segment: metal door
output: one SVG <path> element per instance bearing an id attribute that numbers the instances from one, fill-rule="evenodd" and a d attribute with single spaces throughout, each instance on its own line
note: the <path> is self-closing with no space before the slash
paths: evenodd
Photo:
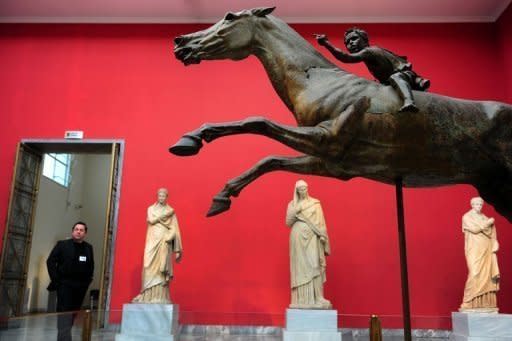
<path id="1" fill-rule="evenodd" d="M 101 276 L 98 308 L 98 318 L 97 322 L 100 327 L 104 326 L 105 323 L 108 323 L 108 314 L 104 314 L 104 311 L 108 308 L 110 301 L 110 288 L 112 280 L 111 272 L 113 260 L 114 242 L 115 236 L 114 232 L 117 225 L 117 208 L 119 196 L 120 175 L 119 171 L 120 163 L 120 143 L 113 143 L 111 151 L 111 160 L 110 187 L 108 195 L 106 221 L 103 251 L 102 278 Z"/>
<path id="2" fill-rule="evenodd" d="M 20 143 L 17 151 L 11 192 L 0 266 L 0 316 L 9 317 L 21 315 L 25 294 L 27 272 L 35 207 L 39 185 L 39 176 L 42 160 L 42 154 Z"/>

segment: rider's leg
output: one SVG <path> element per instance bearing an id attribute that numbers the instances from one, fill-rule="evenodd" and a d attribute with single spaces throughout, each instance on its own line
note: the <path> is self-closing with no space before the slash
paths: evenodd
<path id="1" fill-rule="evenodd" d="M 416 90 L 425 91 L 430 87 L 430 80 L 425 78 L 419 77 L 421 76 L 416 76 L 414 80 L 415 84 L 415 87 L 414 87 Z"/>
<path id="2" fill-rule="evenodd" d="M 399 111 L 402 112 L 416 112 L 419 110 L 415 105 L 412 92 L 411 87 L 406 77 L 401 73 L 396 73 L 391 76 L 389 80 L 394 89 L 398 92 L 399 96 L 403 99 L 403 104 Z"/>

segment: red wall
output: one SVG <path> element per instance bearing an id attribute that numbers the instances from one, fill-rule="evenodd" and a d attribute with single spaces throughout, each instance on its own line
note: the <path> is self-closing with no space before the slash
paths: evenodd
<path id="1" fill-rule="evenodd" d="M 21 138 L 61 138 L 65 130 L 83 130 L 87 138 L 123 138 L 126 143 L 112 290 L 112 309 L 119 309 L 138 293 L 145 234 L 145 210 L 153 201 L 157 187 L 166 186 L 170 188 L 170 204 L 176 209 L 184 240 L 184 260 L 175 269 L 175 278 L 171 286 L 171 296 L 180 306 L 184 323 L 282 324 L 284 311 L 289 303 L 288 230 L 284 223 L 286 205 L 292 197 L 293 186 L 299 176 L 280 172 L 266 175 L 244 190 L 228 213 L 209 219 L 204 217 L 212 198 L 226 182 L 269 154 L 294 154 L 291 150 L 262 137 L 238 136 L 222 139 L 206 146 L 197 157 L 179 158 L 169 154 L 166 149 L 184 133 L 206 122 L 242 119 L 250 115 L 264 115 L 282 123 L 293 124 L 292 117 L 273 91 L 261 65 L 253 57 L 241 62 L 219 61 L 184 67 L 171 54 L 172 37 L 205 27 L 195 25 L 0 25 L 0 142 L 0 221 L 5 221 L 16 145 Z M 328 259 L 326 294 L 340 314 L 361 316 L 341 317 L 342 326 L 365 326 L 369 314 L 398 315 L 402 312 L 394 188 L 360 178 L 345 182 L 326 178 L 304 177 L 310 185 L 310 194 L 322 200 L 332 244 L 332 255 Z M 469 199 L 477 193 L 472 187 L 463 185 L 442 188 L 405 190 L 405 200 L 411 303 L 414 327 L 448 327 L 449 315 L 460 305 L 466 276 L 460 216 L 469 209 Z M 369 31 L 372 42 L 409 56 L 418 72 L 432 80 L 432 91 L 452 96 L 480 99 L 512 100 L 501 85 L 507 76 L 502 72 L 503 63 L 496 63 L 496 49 L 503 43 L 494 24 L 399 24 L 393 25 L 361 25 Z M 501 247 L 499 258 L 503 281 L 499 297 L 501 311 L 512 314 L 512 225 L 487 206 L 484 212 L 496 217 Z M 294 25 L 301 34 L 311 40 L 313 33 L 327 33 L 337 45 L 347 25 Z M 345 68 L 364 76 L 369 75 L 361 64 Z M 400 325 L 399 317 L 387 317 L 384 327 Z"/>
<path id="2" fill-rule="evenodd" d="M 499 43 L 501 55 L 504 66 L 503 73 L 504 77 L 504 81 L 506 88 L 506 97 L 509 102 L 512 102 L 512 43 L 511 39 L 512 35 L 512 6 L 509 6 L 505 11 L 500 17 L 497 24 L 499 32 Z"/>

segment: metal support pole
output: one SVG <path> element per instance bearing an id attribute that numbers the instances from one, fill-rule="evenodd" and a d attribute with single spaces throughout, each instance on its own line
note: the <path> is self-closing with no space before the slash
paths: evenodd
<path id="1" fill-rule="evenodd" d="M 399 244 L 400 256 L 401 276 L 403 317 L 404 329 L 404 341 L 412 341 L 411 328 L 410 304 L 409 301 L 408 275 L 407 262 L 406 239 L 405 230 L 403 199 L 403 187 L 402 178 L 400 177 L 396 179 L 396 192 L 397 214 L 398 224 Z"/>
<path id="2" fill-rule="evenodd" d="M 370 329 L 369 331 L 370 341 L 382 341 L 382 330 L 380 321 L 377 315 L 372 315 L 370 321 Z"/>
<path id="3" fill-rule="evenodd" d="M 82 328 L 82 341 L 91 341 L 92 329 L 92 322 L 91 309 L 90 311 L 89 309 L 84 311 L 83 325 Z"/>

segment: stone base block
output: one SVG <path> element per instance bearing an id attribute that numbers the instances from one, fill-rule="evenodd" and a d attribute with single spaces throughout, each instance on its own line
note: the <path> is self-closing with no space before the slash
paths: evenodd
<path id="1" fill-rule="evenodd" d="M 450 339 L 456 341 L 512 341 L 512 315 L 508 314 L 484 313 L 474 313 L 452 312 L 452 326 L 453 332 Z"/>
<path id="2" fill-rule="evenodd" d="M 283 331 L 283 341 L 342 341 L 342 333 L 338 331 L 337 324 L 337 310 L 298 309 L 287 309 L 286 314 L 286 327 Z M 346 340 L 348 340 L 348 333 Z"/>
<path id="3" fill-rule="evenodd" d="M 340 340 L 347 341 L 352 341 L 352 334 L 346 334 L 344 339 L 341 332 L 292 332 L 285 330 L 283 332 L 283 341 L 342 341 Z"/>
<path id="4" fill-rule="evenodd" d="M 163 336 L 143 334 L 116 334 L 115 339 L 115 341 L 176 341 L 178 340 L 178 336 L 171 335 Z"/>
<path id="5" fill-rule="evenodd" d="M 465 336 L 453 333 L 448 340 L 453 341 L 512 341 L 512 338 L 504 337 L 506 338 L 494 337 L 478 337 Z"/>
<path id="6" fill-rule="evenodd" d="M 146 304 L 132 303 L 123 305 L 122 321 L 121 326 L 121 333 L 116 335 L 115 341 L 133 341 L 137 340 L 146 341 L 174 340 L 174 336 L 178 334 L 178 324 L 179 306 L 172 304 Z"/>

